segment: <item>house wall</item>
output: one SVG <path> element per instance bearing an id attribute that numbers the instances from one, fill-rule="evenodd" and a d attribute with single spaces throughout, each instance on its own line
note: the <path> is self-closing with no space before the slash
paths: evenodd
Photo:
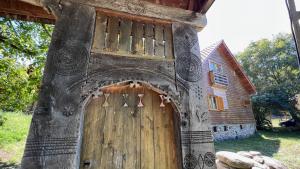
<path id="1" fill-rule="evenodd" d="M 229 83 L 226 91 L 226 95 L 228 103 L 228 108 L 223 111 L 217 111 L 209 110 L 212 123 L 212 128 L 216 127 L 220 129 L 215 132 L 213 130 L 215 140 L 229 139 L 234 138 L 240 138 L 241 135 L 245 137 L 251 135 L 255 132 L 255 123 L 254 116 L 252 110 L 251 104 L 244 106 L 243 103 L 244 100 L 250 99 L 250 95 L 242 84 L 238 76 L 230 65 L 229 61 L 226 60 L 226 56 L 219 51 L 220 50 L 216 50 L 208 56 L 203 62 L 203 75 L 206 87 L 206 95 L 212 94 L 214 93 L 210 83 L 209 74 L 209 61 L 212 61 L 218 64 L 221 64 L 223 68 L 223 71 L 227 76 Z M 244 125 L 243 130 L 240 130 L 240 125 Z M 224 126 L 227 126 L 228 131 L 224 131 Z"/>

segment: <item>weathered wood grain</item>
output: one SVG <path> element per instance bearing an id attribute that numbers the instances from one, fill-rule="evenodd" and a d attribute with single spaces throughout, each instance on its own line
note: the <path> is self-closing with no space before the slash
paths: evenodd
<path id="1" fill-rule="evenodd" d="M 108 20 L 107 37 L 106 44 L 107 42 L 106 49 L 108 51 L 109 51 L 113 52 L 118 50 L 118 42 L 119 26 L 119 19 L 115 17 L 109 17 Z"/>
<path id="2" fill-rule="evenodd" d="M 96 20 L 95 33 L 93 44 L 93 50 L 102 50 L 104 49 L 106 44 L 105 44 L 107 24 L 107 16 L 101 15 L 102 14 L 97 14 Z"/>
<path id="3" fill-rule="evenodd" d="M 172 29 L 171 25 L 165 25 L 164 28 L 164 32 L 165 48 L 165 57 L 168 59 L 174 59 L 173 48 L 173 44 Z"/>
<path id="4" fill-rule="evenodd" d="M 154 42 L 153 44 L 154 40 L 154 25 L 152 24 L 145 24 L 145 54 L 148 55 L 153 56 L 154 54 Z"/>
<path id="5" fill-rule="evenodd" d="M 152 3 L 140 0 L 130 0 L 132 1 L 124 0 L 117 0 L 119 1 L 111 0 L 68 0 L 70 1 L 83 4 L 90 5 L 96 7 L 117 11 L 124 12 L 124 14 L 128 14 L 147 17 L 168 20 L 172 22 L 176 22 L 183 23 L 197 27 L 199 29 L 203 29 L 206 25 L 207 21 L 206 20 L 206 16 L 203 14 L 192 11 L 182 9 L 178 8 L 174 8 L 166 6 L 159 5 Z"/>
<path id="6" fill-rule="evenodd" d="M 102 107 L 105 100 L 103 96 L 92 100 L 89 104 L 85 112 L 84 133 L 82 148 L 81 169 L 89 168 L 93 169 L 98 168 L 127 169 L 177 169 L 177 148 L 175 140 L 175 134 L 173 118 L 173 109 L 168 103 L 165 108 L 159 108 L 160 100 L 159 94 L 144 87 L 132 88 L 128 86 L 118 86 L 101 90 L 105 93 L 110 93 L 108 101 L 109 107 Z M 145 107 L 137 107 L 139 101 L 138 94 L 144 94 L 142 101 Z M 128 107 L 123 107 L 124 103 L 123 94 L 128 94 L 127 100 Z"/>
<path id="7" fill-rule="evenodd" d="M 163 26 L 159 25 L 156 25 L 155 28 L 155 55 L 158 56 L 165 56 L 164 49 L 164 30 Z"/>
<path id="8" fill-rule="evenodd" d="M 130 53 L 131 51 L 131 36 L 130 38 L 131 34 L 132 26 L 132 21 L 125 19 L 121 19 L 120 22 L 120 30 L 119 51 L 122 52 L 124 51 L 126 53 Z"/>
<path id="9" fill-rule="evenodd" d="M 132 25 L 132 53 L 138 55 L 143 55 L 144 53 L 143 39 L 144 33 L 144 25 L 143 23 L 134 21 Z"/>

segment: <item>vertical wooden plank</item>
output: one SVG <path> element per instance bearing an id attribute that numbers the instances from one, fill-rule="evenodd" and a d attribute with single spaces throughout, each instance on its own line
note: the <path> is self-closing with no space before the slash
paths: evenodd
<path id="1" fill-rule="evenodd" d="M 103 15 L 99 14 L 98 13 L 96 19 L 95 34 L 93 44 L 93 49 L 98 50 L 103 50 L 105 47 L 105 39 L 106 33 L 107 21 L 107 17 Z"/>
<path id="2" fill-rule="evenodd" d="M 143 40 L 144 32 L 144 27 L 143 23 L 137 22 L 133 22 L 132 27 L 132 52 L 133 54 L 142 55 L 144 54 Z"/>
<path id="3" fill-rule="evenodd" d="M 146 55 L 150 55 L 150 56 L 154 55 L 154 46 L 153 42 L 154 38 L 154 25 L 152 24 L 145 24 L 145 53 Z"/>
<path id="4" fill-rule="evenodd" d="M 137 169 L 141 169 L 141 109 L 143 108 L 137 108 L 136 118 L 135 125 L 136 141 L 137 142 L 136 147 L 136 154 L 137 152 L 136 157 L 137 155 L 136 162 L 136 166 L 135 168 Z M 145 89 L 141 87 L 136 89 L 137 92 L 136 97 L 137 99 L 138 94 L 144 94 L 144 90 L 142 89 Z M 137 104 L 139 102 L 136 102 L 136 106 Z M 143 95 L 143 99 L 144 101 L 144 97 Z M 137 100 L 139 100 L 138 98 Z"/>
<path id="5" fill-rule="evenodd" d="M 163 32 L 164 30 L 163 26 L 159 25 L 155 25 L 155 54 L 156 56 L 160 56 L 163 57 L 164 55 L 164 42 L 162 41 L 164 41 L 163 37 L 164 38 Z"/>
<path id="6" fill-rule="evenodd" d="M 114 115 L 113 126 L 114 126 L 111 132 L 114 133 L 114 138 L 112 148 L 113 146 L 113 158 L 112 163 L 113 161 L 113 168 L 111 169 L 122 169 L 123 159 L 123 143 L 122 145 L 123 140 L 122 135 L 123 137 L 123 122 L 122 101 L 122 97 L 121 93 L 124 88 L 125 87 L 121 87 L 116 90 L 112 91 L 114 94 L 114 98 L 113 105 L 114 109 L 113 113 Z"/>
<path id="7" fill-rule="evenodd" d="M 137 96 L 136 92 L 132 89 L 128 88 L 127 91 L 128 95 L 128 103 L 129 107 L 127 109 L 124 119 L 126 126 L 124 126 L 124 130 L 125 136 L 124 135 L 125 151 L 125 159 L 123 163 L 123 168 L 126 169 L 135 169 L 136 167 L 136 161 L 138 157 L 137 155 L 136 148 L 138 146 L 139 146 L 136 139 L 135 122 L 137 118 L 136 119 L 137 107 L 136 109 L 137 103 Z"/>
<path id="8" fill-rule="evenodd" d="M 174 59 L 173 50 L 173 42 L 172 33 L 172 29 L 171 25 L 165 25 L 164 29 L 164 33 L 165 47 L 165 57 L 168 59 Z"/>
<path id="9" fill-rule="evenodd" d="M 154 122 L 154 140 L 155 144 L 154 148 L 155 152 L 155 169 L 167 169 L 166 165 L 165 150 L 165 146 L 167 146 L 163 144 L 165 143 L 163 120 L 163 117 L 161 109 L 159 105 L 160 105 L 160 99 L 158 95 L 156 94 L 154 94 L 152 98 L 153 102 L 153 106 Z"/>
<path id="10" fill-rule="evenodd" d="M 154 138 L 153 116 L 153 112 L 152 107 L 153 109 L 152 99 L 153 95 L 152 97 L 153 92 L 149 90 L 146 90 L 144 98 L 144 107 L 142 111 L 141 112 L 141 169 L 154 169 L 154 141 L 153 136 Z"/>
<path id="11" fill-rule="evenodd" d="M 100 168 L 112 168 L 113 153 L 112 144 L 113 137 L 112 133 L 113 123 L 113 107 L 112 109 L 113 101 L 113 94 L 110 94 L 107 101 L 108 101 L 109 105 L 110 106 L 106 107 L 103 108 L 106 114 L 105 119 L 103 135 L 104 135 L 103 143 L 102 148 L 103 146 L 102 153 L 101 157 L 102 156 L 99 169 Z M 109 91 L 104 91 L 105 93 L 109 93 Z M 98 106 L 103 106 L 103 103 L 100 105 Z"/>
<path id="12" fill-rule="evenodd" d="M 119 25 L 119 19 L 115 17 L 110 17 L 108 18 L 108 22 L 107 33 L 108 31 L 107 38 L 107 43 L 106 48 L 107 46 L 107 51 L 117 51 L 118 49 L 118 41 Z"/>
<path id="13" fill-rule="evenodd" d="M 126 51 L 124 52 L 129 53 L 131 48 L 130 46 L 131 44 L 131 39 L 130 39 L 132 28 L 132 21 L 125 19 L 121 19 L 120 22 L 120 30 L 119 47 L 119 51 L 121 52 Z"/>

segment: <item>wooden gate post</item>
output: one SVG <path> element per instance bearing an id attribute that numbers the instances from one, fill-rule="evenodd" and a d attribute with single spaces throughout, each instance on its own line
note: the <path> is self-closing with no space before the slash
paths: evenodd
<path id="1" fill-rule="evenodd" d="M 80 86 L 76 88 L 72 88 L 73 83 L 80 81 L 86 77 L 87 65 L 90 56 L 90 52 L 93 34 L 95 15 L 95 8 L 66 2 L 57 6 L 58 11 L 56 11 L 57 17 L 56 24 L 48 54 L 47 59 L 42 86 L 39 96 L 39 100 L 37 108 L 34 113 L 30 129 L 22 162 L 21 169 L 74 169 L 79 166 L 80 146 L 80 137 L 82 114 L 79 106 L 81 89 Z"/>
<path id="2" fill-rule="evenodd" d="M 202 72 L 199 43 L 196 29 L 188 25 L 177 23 L 172 23 L 173 34 L 173 38 L 175 61 L 175 69 L 177 82 L 180 82 L 186 86 L 188 92 L 182 94 L 182 111 L 184 115 L 181 120 L 182 121 L 181 132 L 183 167 L 186 169 L 208 169 L 216 168 L 215 163 L 215 155 L 210 123 L 207 104 L 204 95 L 204 84 L 202 76 Z"/>

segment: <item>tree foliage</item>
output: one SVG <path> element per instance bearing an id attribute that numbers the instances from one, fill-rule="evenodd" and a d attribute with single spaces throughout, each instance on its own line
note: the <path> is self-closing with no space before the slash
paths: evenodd
<path id="1" fill-rule="evenodd" d="M 39 23 L 29 22 L 16 20 L 12 20 L 7 18 L 0 18 L 0 84 L 0 109 L 7 111 L 25 110 L 33 104 L 37 98 L 37 95 L 42 76 L 42 72 L 44 65 L 48 48 L 51 38 L 51 34 L 53 29 L 53 25 L 46 25 Z"/>
<path id="2" fill-rule="evenodd" d="M 237 57 L 257 89 L 257 95 L 253 96 L 252 99 L 254 113 L 257 121 L 258 126 L 262 127 L 269 123 L 266 119 L 266 115 L 273 114 L 279 114 L 284 111 L 289 112 L 296 121 L 299 121 L 300 113 L 295 108 L 293 104 L 292 99 L 295 95 L 300 92 L 300 73 L 297 62 L 297 55 L 295 45 L 291 35 L 287 34 L 277 34 L 272 40 L 264 39 L 251 43 L 243 52 L 238 54 Z"/>

